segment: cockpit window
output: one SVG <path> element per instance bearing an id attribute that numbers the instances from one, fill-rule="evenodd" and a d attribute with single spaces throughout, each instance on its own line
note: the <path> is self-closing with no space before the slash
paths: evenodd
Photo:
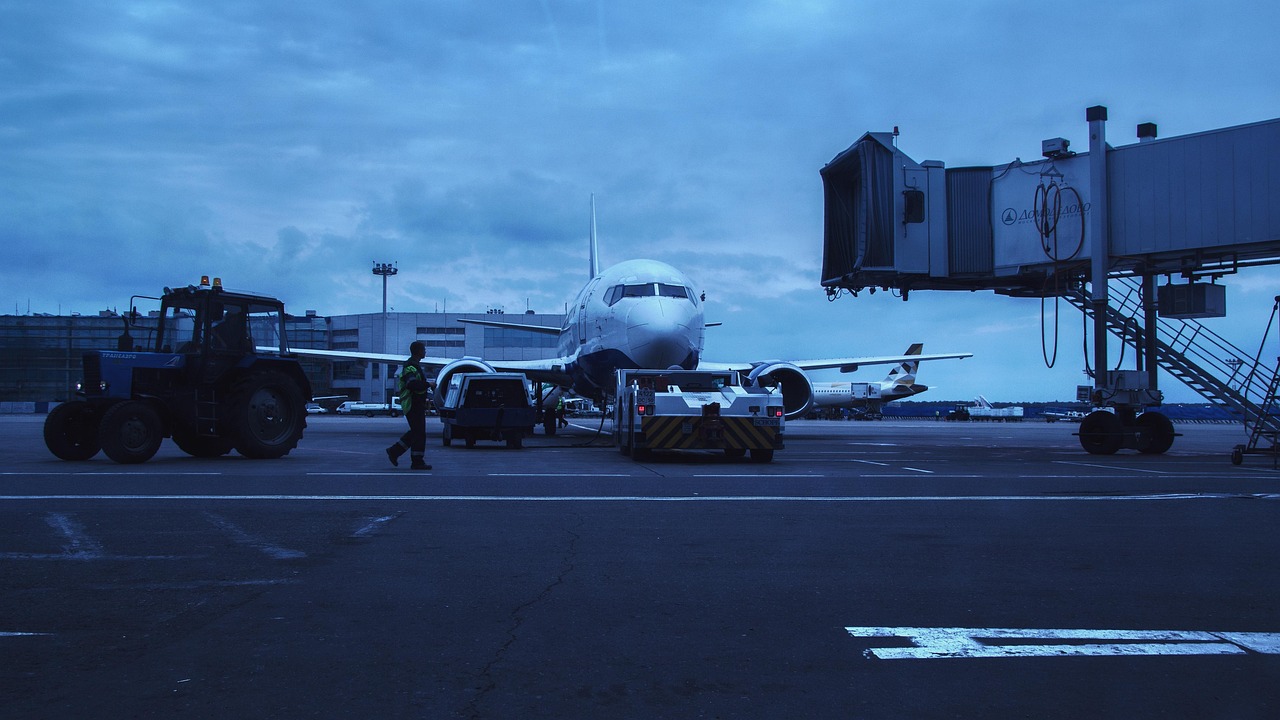
<path id="1" fill-rule="evenodd" d="M 613 286 L 606 292 L 603 299 L 607 306 L 612 306 L 625 297 L 650 297 L 655 296 L 690 299 L 692 301 L 692 292 L 684 286 L 661 283 L 644 283 L 642 284 L 630 284 Z"/>

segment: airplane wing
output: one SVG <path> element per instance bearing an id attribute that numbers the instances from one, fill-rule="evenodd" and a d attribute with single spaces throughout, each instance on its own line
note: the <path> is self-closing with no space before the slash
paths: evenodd
<path id="1" fill-rule="evenodd" d="M 547 359 L 533 360 L 483 361 L 498 372 L 515 372 L 522 373 L 531 380 L 566 386 L 572 380 L 565 370 L 568 360 L 564 358 Z M 407 359 L 404 354 L 391 354 L 350 351 L 341 351 L 299 348 L 290 348 L 290 353 L 303 357 L 341 361 L 364 361 L 402 365 Z M 427 356 L 420 361 L 420 365 L 437 370 L 462 359 L 456 358 Z M 274 348 L 260 347 L 258 352 L 269 352 Z"/>
<path id="2" fill-rule="evenodd" d="M 910 354 L 883 356 L 851 357 L 808 360 L 781 360 L 777 359 L 764 361 L 731 363 L 699 362 L 699 369 L 718 370 L 733 370 L 747 373 L 758 366 L 782 363 L 794 366 L 804 371 L 831 369 L 837 368 L 843 373 L 851 373 L 863 366 L 872 365 L 895 364 L 906 362 L 952 359 L 961 359 L 972 357 L 972 353 L 945 353 L 941 354 Z"/>
<path id="3" fill-rule="evenodd" d="M 458 322 L 466 324 L 471 324 L 492 327 L 525 331 L 541 334 L 554 335 L 559 335 L 562 331 L 560 327 L 533 325 L 512 322 L 469 319 L 463 319 L 459 318 Z"/>

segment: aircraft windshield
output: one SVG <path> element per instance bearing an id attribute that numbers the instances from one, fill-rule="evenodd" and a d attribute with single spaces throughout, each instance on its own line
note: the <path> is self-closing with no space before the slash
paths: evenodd
<path id="1" fill-rule="evenodd" d="M 604 300 L 607 305 L 612 306 L 625 297 L 651 297 L 656 296 L 687 299 L 691 301 L 693 296 L 690 289 L 680 285 L 661 283 L 643 283 L 633 284 L 617 285 L 611 288 L 605 293 Z"/>

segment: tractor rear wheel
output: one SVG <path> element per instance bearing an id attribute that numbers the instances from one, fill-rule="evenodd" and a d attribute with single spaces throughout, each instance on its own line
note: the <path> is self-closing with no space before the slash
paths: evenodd
<path id="1" fill-rule="evenodd" d="M 305 427 L 305 399 L 296 382 L 286 374 L 275 371 L 263 371 L 251 375 L 236 383 L 231 394 L 230 409 L 226 417 L 234 437 L 234 447 L 243 456 L 256 459 L 270 459 L 284 456 L 297 446 Z"/>
<path id="2" fill-rule="evenodd" d="M 104 413 L 99 429 L 99 437 L 104 453 L 113 461 L 124 464 L 144 463 L 156 454 L 163 439 L 163 424 L 159 414 L 149 403 L 133 400 L 127 400 L 113 405 Z"/>
<path id="3" fill-rule="evenodd" d="M 43 435 L 47 447 L 58 458 L 70 461 L 83 461 L 94 457 L 101 449 L 98 440 L 99 418 L 89 403 L 82 401 L 70 401 L 56 406 L 48 415 L 44 424 Z"/>

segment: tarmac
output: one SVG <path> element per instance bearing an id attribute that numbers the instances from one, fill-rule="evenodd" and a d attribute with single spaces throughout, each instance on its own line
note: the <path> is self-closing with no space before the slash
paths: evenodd
<path id="1" fill-rule="evenodd" d="M 1234 467 L 1229 451 L 1246 438 L 1239 425 L 1188 425 L 1166 455 L 1085 455 L 1065 423 L 793 422 L 773 463 L 730 462 L 717 453 L 678 454 L 638 463 L 613 449 L 597 418 L 582 418 L 554 437 L 533 436 L 520 451 L 496 443 L 444 448 L 438 422 L 429 423 L 428 473 L 390 466 L 382 450 L 403 431 L 403 419 L 315 416 L 298 450 L 276 461 L 189 458 L 167 441 L 154 460 L 140 465 L 59 462 L 42 446 L 40 416 L 0 418 L 0 698 L 6 717 L 754 718 L 1275 717 L 1280 714 L 1280 476 L 1270 457 L 1250 456 Z"/>

